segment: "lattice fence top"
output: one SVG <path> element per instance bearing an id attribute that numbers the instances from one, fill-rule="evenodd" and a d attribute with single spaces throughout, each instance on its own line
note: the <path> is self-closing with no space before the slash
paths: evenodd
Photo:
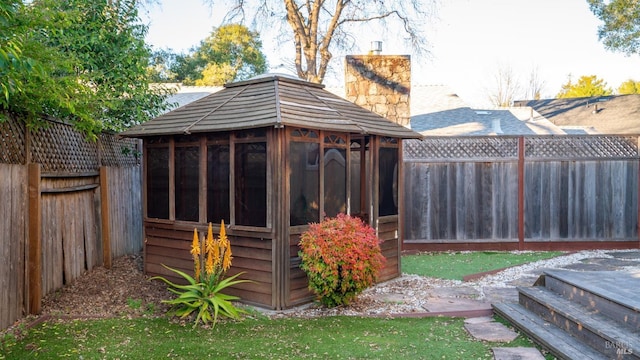
<path id="1" fill-rule="evenodd" d="M 25 129 L 24 125 L 16 121 L 10 120 L 6 120 L 4 121 L 0 121 L 0 163 L 17 164 L 24 164 L 26 159 L 25 140 Z"/>
<path id="2" fill-rule="evenodd" d="M 93 172 L 99 170 L 97 143 L 86 141 L 85 136 L 74 130 L 72 126 L 56 122 L 48 122 L 47 126 L 37 129 L 31 133 L 31 141 L 30 146 L 32 162 L 41 164 L 43 172 L 80 173 Z"/>
<path id="3" fill-rule="evenodd" d="M 587 135 L 565 135 L 561 136 L 524 136 L 525 150 L 525 158 L 529 160 L 597 160 L 602 159 L 615 160 L 636 159 L 640 157 L 638 147 L 639 136 Z M 519 137 L 499 136 L 488 136 L 486 137 L 434 137 L 421 140 L 405 140 L 404 145 L 404 160 L 411 162 L 479 161 L 506 161 L 518 159 L 518 147 Z"/>
<path id="4" fill-rule="evenodd" d="M 472 160 L 483 161 L 508 160 L 518 159 L 518 137 L 500 137 L 494 136 L 492 137 L 450 137 L 426 138 L 423 140 L 406 140 L 403 142 L 404 146 L 404 160 L 413 162 L 434 161 Z"/>
<path id="5" fill-rule="evenodd" d="M 602 159 L 633 159 L 638 158 L 638 136 L 609 136 L 603 135 L 591 136 L 577 135 L 579 136 L 545 137 L 527 137 L 525 140 L 525 157 L 529 158 L 550 159 L 560 159 L 569 158 L 577 160 Z"/>
<path id="6" fill-rule="evenodd" d="M 101 134 L 99 140 L 101 155 L 102 165 L 107 166 L 135 166 L 140 164 L 140 160 L 142 153 L 142 145 L 141 140 L 130 138 L 120 138 L 111 134 Z"/>
<path id="7" fill-rule="evenodd" d="M 85 135 L 77 131 L 70 125 L 59 122 L 51 121 L 46 122 L 46 126 L 31 131 L 27 134 L 26 128 L 23 122 L 15 120 L 0 121 L 0 163 L 25 164 L 27 160 L 27 146 L 29 146 L 30 162 L 41 164 L 43 172 L 67 173 L 89 173 L 98 171 L 101 166 L 136 166 L 140 164 L 140 141 L 136 139 L 125 139 L 113 134 L 100 134 L 97 141 L 91 141 L 86 139 Z M 27 145 L 27 135 L 29 140 Z"/>

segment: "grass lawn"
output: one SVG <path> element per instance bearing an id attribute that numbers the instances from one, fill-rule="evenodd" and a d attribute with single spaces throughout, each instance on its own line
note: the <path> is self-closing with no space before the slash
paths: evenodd
<path id="1" fill-rule="evenodd" d="M 497 252 L 486 251 L 482 252 L 448 252 L 426 253 L 415 255 L 402 256 L 402 270 L 404 273 L 445 279 L 458 280 L 462 280 L 464 276 L 508 267 L 559 256 L 563 252 Z"/>
<path id="2" fill-rule="evenodd" d="M 529 341 L 521 336 L 507 345 L 483 342 L 471 338 L 463 327 L 463 319 L 441 318 L 414 318 L 388 319 L 352 317 L 328 317 L 309 319 L 286 319 L 270 320 L 257 315 L 238 322 L 219 322 L 214 329 L 193 328 L 191 324 L 180 325 L 163 318 L 150 318 L 91 320 L 43 323 L 29 330 L 26 337 L 17 342 L 5 336 L 0 352 L 0 359 L 43 359 L 60 358 L 89 359 L 158 359 L 162 358 L 193 359 L 209 358 L 216 359 L 492 359 L 491 346 L 533 346 Z"/>
<path id="3" fill-rule="evenodd" d="M 45 359 L 60 358 L 89 359 L 156 359 L 161 358 L 194 359 L 206 358 L 221 359 L 493 359 L 492 346 L 533 346 L 529 340 L 521 336 L 509 344 L 483 342 L 470 337 L 463 326 L 463 318 L 409 318 L 389 319 L 339 316 L 308 319 L 292 318 L 272 320 L 256 313 L 240 321 L 222 321 L 214 328 L 192 327 L 191 323 L 179 324 L 164 317 L 125 318 L 98 320 L 50 321 L 22 331 L 20 338 L 16 339 L 15 332 L 0 333 L 0 359 Z M 519 253 L 498 252 L 438 253 L 403 256 L 402 272 L 451 279 L 461 279 L 465 275 L 501 268 L 557 256 L 561 252 L 527 252 Z"/>

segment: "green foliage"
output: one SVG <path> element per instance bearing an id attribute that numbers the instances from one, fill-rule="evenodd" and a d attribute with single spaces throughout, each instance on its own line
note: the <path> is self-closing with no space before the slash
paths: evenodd
<path id="1" fill-rule="evenodd" d="M 317 294 L 321 302 L 329 307 L 348 304 L 362 291 L 375 283 L 379 270 L 383 267 L 385 259 L 380 250 L 379 241 L 373 229 L 357 218 L 341 214 L 334 218 L 327 218 L 318 224 L 311 224 L 309 229 L 302 234 L 300 244 L 301 269 L 306 272 L 309 280 L 309 288 Z"/>
<path id="2" fill-rule="evenodd" d="M 0 21 L 2 44 L 0 54 L 8 54 L 4 59 L 11 59 L 12 66 L 0 66 L 1 81 L 4 94 L 4 102 L 0 102 L 0 109 L 27 120 L 31 126 L 40 126 L 42 116 L 47 115 L 71 122 L 80 130 L 91 136 L 104 129 L 118 131 L 160 114 L 166 107 L 164 101 L 169 90 L 157 87 L 152 88 L 146 73 L 149 55 L 149 50 L 143 41 L 147 26 L 142 25 L 137 14 L 136 1 L 132 0 L 114 2 L 81 0 L 58 1 L 54 0 L 37 0 L 23 6 L 20 1 L 8 11 L 0 12 L 5 15 L 5 21 Z"/>
<path id="3" fill-rule="evenodd" d="M 267 70 L 267 64 L 266 57 L 261 49 L 262 45 L 258 33 L 249 30 L 246 26 L 238 24 L 229 24 L 218 27 L 189 54 L 174 54 L 167 50 L 162 50 L 154 52 L 151 62 L 153 66 L 149 70 L 154 78 L 164 82 L 181 82 L 186 85 L 211 86 L 219 86 L 232 81 L 244 80 L 263 73 Z"/>
<path id="4" fill-rule="evenodd" d="M 226 236 L 224 222 L 222 222 L 219 240 L 214 240 L 212 232 L 212 227 L 210 223 L 206 241 L 199 242 L 198 233 L 194 228 L 194 233 L 191 251 L 193 257 L 195 278 L 182 271 L 163 265 L 167 269 L 182 277 L 188 284 L 184 285 L 174 283 L 161 276 L 153 277 L 152 280 L 156 279 L 161 280 L 170 286 L 168 290 L 177 295 L 175 299 L 162 301 L 172 305 L 171 314 L 184 318 L 195 313 L 194 327 L 201 321 L 205 324 L 213 322 L 214 327 L 219 315 L 234 319 L 238 319 L 243 310 L 235 307 L 231 302 L 240 298 L 222 293 L 228 287 L 249 281 L 236 279 L 242 272 L 224 279 L 224 275 L 231 265 L 231 250 L 229 241 Z"/>
<path id="5" fill-rule="evenodd" d="M 234 319 L 238 319 L 243 310 L 235 307 L 231 302 L 240 298 L 222 293 L 222 291 L 229 287 L 244 282 L 248 280 L 235 280 L 241 273 L 235 275 L 224 279 L 220 281 L 212 276 L 206 278 L 197 283 L 194 278 L 182 271 L 162 265 L 180 276 L 189 283 L 185 285 L 176 284 L 163 277 L 158 276 L 151 278 L 163 281 L 170 286 L 169 291 L 177 295 L 176 299 L 162 301 L 172 306 L 171 314 L 184 318 L 196 313 L 196 317 L 194 323 L 194 327 L 201 321 L 205 324 L 212 322 L 215 327 L 219 315 Z"/>
<path id="6" fill-rule="evenodd" d="M 413 274 L 422 276 L 456 280 L 462 280 L 464 276 L 494 270 L 505 268 L 554 257 L 562 255 L 562 252 L 500 252 L 485 251 L 481 252 L 446 252 L 424 253 L 413 255 L 402 256 L 402 269 L 403 273 Z"/>
<path id="7" fill-rule="evenodd" d="M 640 94 L 640 82 L 630 79 L 624 82 L 618 87 L 617 92 L 619 95 L 636 94 Z"/>
<path id="8" fill-rule="evenodd" d="M 567 83 L 563 84 L 560 92 L 555 96 L 558 98 L 576 98 L 583 97 L 602 96 L 611 95 L 613 92 L 602 79 L 598 79 L 595 74 L 590 76 L 581 76 L 578 80 L 578 82 L 574 84 L 570 78 Z"/>
<path id="9" fill-rule="evenodd" d="M 607 49 L 623 52 L 628 55 L 636 54 L 640 52 L 640 3 L 636 0 L 587 0 L 591 10 L 603 23 L 598 30 L 598 36 Z"/>

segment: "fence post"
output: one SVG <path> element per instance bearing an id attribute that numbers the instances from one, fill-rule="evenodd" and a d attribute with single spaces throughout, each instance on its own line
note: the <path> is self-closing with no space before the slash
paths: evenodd
<path id="1" fill-rule="evenodd" d="M 524 203 L 525 199 L 524 192 L 525 178 L 524 180 L 525 156 L 525 138 L 521 135 L 518 140 L 518 246 L 519 250 L 524 250 L 525 245 L 524 242 Z"/>
<path id="2" fill-rule="evenodd" d="M 108 269 L 110 269 L 112 265 L 110 227 L 110 217 L 108 177 L 107 166 L 100 166 L 99 179 L 100 177 L 100 194 L 102 235 L 103 247 L 103 266 Z"/>
<path id="3" fill-rule="evenodd" d="M 28 172 L 29 220 L 28 237 L 29 241 L 28 250 L 28 308 L 27 312 L 31 314 L 38 314 L 41 312 L 42 290 L 42 282 L 41 278 L 42 274 L 42 228 L 41 189 L 41 173 L 40 164 L 34 163 L 28 164 Z"/>

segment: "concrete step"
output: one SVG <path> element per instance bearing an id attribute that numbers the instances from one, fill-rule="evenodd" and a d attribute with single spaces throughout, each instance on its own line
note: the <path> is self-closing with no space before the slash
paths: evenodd
<path id="1" fill-rule="evenodd" d="M 520 305 L 539 316 L 545 321 L 555 325 L 580 341 L 611 358 L 630 359 L 640 359 L 640 331 L 632 329 L 601 313 L 597 307 L 585 307 L 561 296 L 545 287 L 518 288 L 520 295 Z"/>
<path id="2" fill-rule="evenodd" d="M 577 360 L 602 360 L 610 358 L 583 343 L 558 327 L 544 320 L 536 314 L 528 310 L 519 304 L 507 303 L 493 304 L 495 313 L 508 321 L 538 344 L 549 351 L 555 356 L 560 359 Z"/>

